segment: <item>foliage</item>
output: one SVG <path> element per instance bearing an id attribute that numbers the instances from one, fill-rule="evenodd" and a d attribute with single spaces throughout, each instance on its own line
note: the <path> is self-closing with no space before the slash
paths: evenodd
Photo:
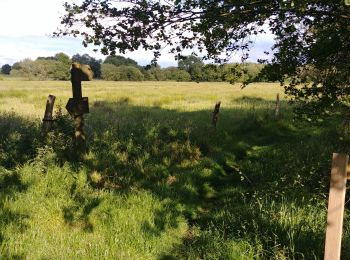
<path id="1" fill-rule="evenodd" d="M 21 68 L 20 63 L 19 62 L 15 62 L 12 66 L 12 69 L 20 70 Z M 40 58 L 39 56 L 38 60 Z"/>
<path id="2" fill-rule="evenodd" d="M 111 64 L 102 64 L 101 67 L 101 78 L 105 80 L 118 80 L 119 76 L 118 74 L 119 72 L 116 66 L 115 66 Z"/>
<path id="3" fill-rule="evenodd" d="M 153 64 L 145 66 L 144 71 L 145 79 L 150 80 L 162 81 L 166 80 L 165 74 L 163 72 L 161 68 L 158 64 Z"/>
<path id="4" fill-rule="evenodd" d="M 261 61 L 268 63 L 263 72 L 272 81 L 278 80 L 285 85 L 286 92 L 303 105 L 299 112 L 315 116 L 340 114 L 344 118 L 348 118 L 350 90 L 349 64 L 350 20 L 349 11 L 350 6 L 339 0 L 328 0 L 296 1 L 292 0 L 232 1 L 178 0 L 168 1 L 146 1 L 142 0 L 128 1 L 128 5 L 119 5 L 112 1 L 85 0 L 80 4 L 65 3 L 66 13 L 62 18 L 63 28 L 55 35 L 83 35 L 85 44 L 102 45 L 102 52 L 107 54 L 142 48 L 154 51 L 155 58 L 159 57 L 161 49 L 165 46 L 171 46 L 171 51 L 181 59 L 183 50 L 196 48 L 204 54 L 204 58 L 219 61 L 226 61 L 232 53 L 242 53 L 242 61 L 247 60 L 252 37 L 270 31 L 276 36 L 271 61 Z M 318 71 L 318 76 L 311 84 L 300 75 L 308 66 L 315 67 Z M 193 79 L 198 80 L 197 76 L 191 75 Z M 248 77 L 247 84 L 252 79 Z"/>
<path id="5" fill-rule="evenodd" d="M 180 70 L 184 70 L 188 72 L 191 75 L 191 79 L 198 82 L 199 81 L 203 78 L 202 71 L 204 65 L 203 61 L 199 58 L 193 55 L 191 55 L 186 57 L 185 57 L 178 61 L 178 67 Z"/>
<path id="6" fill-rule="evenodd" d="M 71 62 L 69 57 L 63 53 L 55 54 L 55 57 L 39 57 L 37 60 L 33 61 L 29 59 L 25 59 L 21 61 L 14 64 L 11 71 L 11 75 L 15 77 L 21 77 L 29 79 L 34 79 L 45 80 L 49 79 L 58 80 L 70 80 L 70 66 Z"/>
<path id="7" fill-rule="evenodd" d="M 87 54 L 79 55 L 81 54 L 76 54 L 72 56 L 72 61 L 75 62 L 75 61 L 80 63 L 81 64 L 86 64 L 90 66 L 94 74 L 94 78 L 101 78 L 101 60 L 98 60 L 92 57 Z"/>
<path id="8" fill-rule="evenodd" d="M 54 60 L 56 60 L 61 63 L 67 66 L 69 65 L 70 67 L 71 63 L 71 60 L 69 56 L 61 52 L 62 53 L 58 53 L 54 56 Z"/>
<path id="9" fill-rule="evenodd" d="M 15 63 L 11 71 L 11 75 L 15 77 L 18 77 L 31 78 L 35 76 L 34 63 L 32 60 L 28 59 L 24 59 L 24 60 Z"/>
<path id="10" fill-rule="evenodd" d="M 12 67 L 8 64 L 6 64 L 2 66 L 1 69 L 1 73 L 8 75 L 9 75 Z"/>
<path id="11" fill-rule="evenodd" d="M 203 68 L 203 76 L 201 81 L 215 82 L 223 80 L 222 71 L 223 66 L 219 67 L 218 65 L 212 64 L 206 64 Z"/>
<path id="12" fill-rule="evenodd" d="M 165 80 L 184 81 L 191 81 L 191 75 L 187 72 L 183 70 L 179 69 L 175 67 L 169 67 L 164 69 L 163 70 L 162 68 L 161 73 L 163 73 L 165 77 Z"/>
<path id="13" fill-rule="evenodd" d="M 126 58 L 122 56 L 118 55 L 107 56 L 103 63 L 106 64 L 112 64 L 116 66 L 123 66 L 121 65 L 128 66 L 133 66 L 138 68 L 139 67 L 136 61 L 130 58 Z"/>
<path id="14" fill-rule="evenodd" d="M 118 68 L 120 69 L 121 73 L 121 78 L 122 80 L 135 81 L 141 81 L 145 78 L 144 77 L 141 71 L 137 68 L 133 66 L 119 66 Z"/>
<path id="15" fill-rule="evenodd" d="M 145 78 L 144 77 L 140 70 L 137 68 L 133 66 L 126 66 L 122 65 L 120 66 L 116 66 L 112 64 L 104 63 L 101 67 L 101 77 L 106 80 L 123 81 L 141 81 Z"/>

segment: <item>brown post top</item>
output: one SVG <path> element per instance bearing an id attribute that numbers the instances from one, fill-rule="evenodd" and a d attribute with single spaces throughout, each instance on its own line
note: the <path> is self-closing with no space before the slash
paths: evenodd
<path id="1" fill-rule="evenodd" d="M 78 100 L 82 99 L 82 89 L 81 84 L 82 78 L 81 65 L 78 63 L 72 63 L 71 72 L 71 79 L 72 85 L 73 99 Z"/>

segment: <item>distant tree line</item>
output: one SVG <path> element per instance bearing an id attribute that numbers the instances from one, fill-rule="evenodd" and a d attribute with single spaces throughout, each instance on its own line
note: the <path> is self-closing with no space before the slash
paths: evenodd
<path id="1" fill-rule="evenodd" d="M 70 66 L 72 61 L 74 61 L 89 65 L 94 73 L 94 78 L 113 81 L 184 81 L 207 82 L 215 82 L 219 81 L 224 82 L 265 81 L 265 79 L 260 77 L 260 72 L 263 68 L 263 65 L 255 63 L 233 64 L 218 65 L 216 64 L 206 64 L 199 58 L 193 55 L 187 56 L 178 61 L 178 67 L 172 67 L 162 68 L 158 65 L 154 65 L 140 66 L 135 60 L 118 55 L 108 56 L 104 61 L 96 59 L 87 54 L 76 54 L 71 57 L 63 53 L 59 53 L 54 56 L 46 57 L 39 57 L 35 60 L 27 59 L 17 62 L 12 65 L 6 64 L 1 67 L 1 72 L 8 75 L 30 79 L 47 80 L 70 80 Z"/>

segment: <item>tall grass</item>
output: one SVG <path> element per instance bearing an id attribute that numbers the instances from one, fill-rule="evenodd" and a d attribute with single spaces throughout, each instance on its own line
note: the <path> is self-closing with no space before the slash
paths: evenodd
<path id="1" fill-rule="evenodd" d="M 62 110 L 56 109 L 56 119 L 53 130 L 45 137 L 40 134 L 40 120 L 48 93 L 56 95 L 62 107 L 70 95 L 70 85 L 66 82 L 29 82 L 4 80 L 0 85 L 0 222 L 0 251 L 3 258 L 73 258 L 140 259 L 318 259 L 323 257 L 323 245 L 326 222 L 326 209 L 331 153 L 337 149 L 337 136 L 331 124 L 317 127 L 294 121 L 290 106 L 286 102 L 282 102 L 281 117 L 278 121 L 273 116 L 274 99 L 280 88 L 273 84 L 257 84 L 242 90 L 237 86 L 214 83 L 137 82 L 114 83 L 98 81 L 84 84 L 82 93 L 90 99 L 90 113 L 85 117 L 88 140 L 88 152 L 82 155 L 76 154 L 71 136 L 74 131 L 71 120 Z M 211 113 L 216 100 L 223 101 L 216 130 L 211 125 Z M 349 224 L 345 221 L 344 241 L 349 241 Z M 343 257 L 348 257 L 349 247 L 344 243 Z"/>

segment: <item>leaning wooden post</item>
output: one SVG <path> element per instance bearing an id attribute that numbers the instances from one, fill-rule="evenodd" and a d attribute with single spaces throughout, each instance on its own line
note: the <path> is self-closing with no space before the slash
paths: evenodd
<path id="1" fill-rule="evenodd" d="M 333 153 L 330 187 L 328 207 L 327 222 L 326 236 L 325 245 L 325 251 L 324 260 L 339 260 L 341 253 L 341 244 L 342 234 L 343 220 L 345 201 L 348 162 L 349 158 L 348 155 L 343 154 Z"/>
<path id="2" fill-rule="evenodd" d="M 280 111 L 280 100 L 279 93 L 277 93 L 276 98 L 275 110 L 274 113 L 275 119 L 278 119 Z"/>
<path id="3" fill-rule="evenodd" d="M 45 112 L 44 115 L 42 127 L 42 134 L 45 135 L 49 132 L 52 126 L 53 120 L 53 111 L 55 99 L 56 97 L 52 95 L 49 95 L 47 99 Z"/>
<path id="4" fill-rule="evenodd" d="M 89 112 L 88 97 L 82 97 L 82 93 L 81 80 L 92 80 L 92 75 L 91 68 L 87 65 L 81 65 L 78 63 L 72 63 L 71 72 L 71 80 L 72 86 L 73 98 L 70 98 L 66 106 L 66 108 L 71 116 L 74 117 L 75 131 L 75 139 L 78 147 L 84 150 L 85 148 L 85 134 L 83 129 L 84 125 L 84 120 L 83 115 Z"/>
<path id="5" fill-rule="evenodd" d="M 81 86 L 82 74 L 80 68 L 77 63 L 73 63 L 72 65 L 71 72 L 71 78 L 72 86 L 73 98 L 76 102 L 78 105 L 82 100 L 82 90 Z M 83 129 L 84 123 L 83 113 L 78 113 L 74 115 L 75 132 L 75 136 L 78 146 L 85 146 L 85 134 Z"/>
<path id="6" fill-rule="evenodd" d="M 219 110 L 220 110 L 221 101 L 219 101 L 215 104 L 214 111 L 211 113 L 213 114 L 212 117 L 212 123 L 215 128 L 216 128 L 217 123 L 218 119 Z"/>

